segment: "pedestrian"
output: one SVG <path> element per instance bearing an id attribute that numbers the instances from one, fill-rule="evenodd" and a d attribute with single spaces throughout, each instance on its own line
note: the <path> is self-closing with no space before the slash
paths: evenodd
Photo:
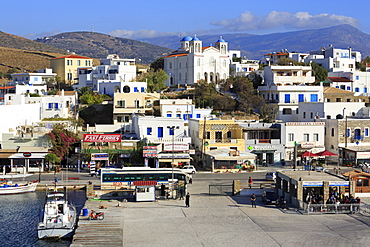
<path id="1" fill-rule="evenodd" d="M 181 201 L 182 200 L 184 199 L 184 189 L 181 187 L 179 191 L 179 195 Z"/>
<path id="2" fill-rule="evenodd" d="M 190 173 L 189 178 L 189 184 L 192 184 L 192 175 Z"/>
<path id="3" fill-rule="evenodd" d="M 253 209 L 253 207 L 256 208 L 256 195 L 253 193 L 251 197 L 250 196 L 252 207 Z"/>
<path id="4" fill-rule="evenodd" d="M 185 200 L 186 207 L 190 207 L 190 196 L 189 191 L 186 195 Z"/>
<path id="5" fill-rule="evenodd" d="M 250 176 L 248 182 L 250 189 L 251 189 L 253 181 L 253 180 Z"/>

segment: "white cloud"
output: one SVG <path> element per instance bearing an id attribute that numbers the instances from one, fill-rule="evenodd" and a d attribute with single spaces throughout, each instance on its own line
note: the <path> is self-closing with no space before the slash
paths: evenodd
<path id="1" fill-rule="evenodd" d="M 333 26 L 343 24 L 349 24 L 356 27 L 358 24 L 358 20 L 354 18 L 345 16 L 337 15 L 330 15 L 325 13 L 316 15 L 311 15 L 307 12 L 299 12 L 295 13 L 285 12 L 271 11 L 268 15 L 264 16 L 257 16 L 248 11 L 246 11 L 236 18 L 226 19 L 216 22 L 214 21 L 210 24 L 221 27 L 225 30 L 232 31 L 264 30 L 268 29 L 272 29 L 281 27 L 288 28 L 300 29 L 321 28 Z"/>
<path id="2" fill-rule="evenodd" d="M 111 36 L 124 38 L 138 40 L 146 38 L 154 38 L 159 37 L 174 36 L 183 37 L 188 35 L 190 36 L 194 36 L 195 34 L 200 35 L 204 35 L 210 32 L 207 30 L 199 29 L 191 31 L 183 32 L 161 32 L 154 30 L 149 30 L 143 29 L 141 30 L 136 31 L 126 30 L 114 30 L 108 33 L 108 35 L 112 35 Z"/>
<path id="3" fill-rule="evenodd" d="M 35 40 L 37 38 L 44 37 L 48 37 L 61 33 L 61 30 L 54 30 L 56 31 L 47 32 L 47 31 L 39 33 L 29 33 L 27 34 L 21 36 L 28 39 Z"/>

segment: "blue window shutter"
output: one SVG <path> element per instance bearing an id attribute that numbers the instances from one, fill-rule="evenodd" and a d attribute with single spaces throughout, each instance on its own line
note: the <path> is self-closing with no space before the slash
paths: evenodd
<path id="1" fill-rule="evenodd" d="M 189 114 L 189 118 L 193 118 L 193 114 Z"/>
<path id="2" fill-rule="evenodd" d="M 187 115 L 185 114 L 183 114 L 183 119 L 186 120 L 187 120 Z"/>
<path id="3" fill-rule="evenodd" d="M 290 94 L 285 94 L 285 99 L 284 103 L 290 103 Z"/>
<path id="4" fill-rule="evenodd" d="M 55 109 L 59 109 L 59 104 L 57 103 L 55 103 Z"/>
<path id="5" fill-rule="evenodd" d="M 304 94 L 299 94 L 298 97 L 298 102 L 304 102 Z"/>
<path id="6" fill-rule="evenodd" d="M 172 117 L 172 114 L 167 114 L 167 117 Z"/>
<path id="7" fill-rule="evenodd" d="M 158 127 L 158 136 L 159 138 L 163 137 L 163 127 Z"/>
<path id="8" fill-rule="evenodd" d="M 169 128 L 169 135 L 172 135 L 170 136 L 174 135 L 174 129 L 173 128 Z"/>
<path id="9" fill-rule="evenodd" d="M 347 129 L 346 132 L 346 137 L 350 137 L 350 129 Z"/>
<path id="10" fill-rule="evenodd" d="M 313 102 L 318 102 L 318 95 L 316 94 L 311 94 L 310 97 L 310 101 Z"/>
<path id="11" fill-rule="evenodd" d="M 143 87 L 141 87 L 141 92 L 144 92 L 145 90 L 145 88 Z"/>
<path id="12" fill-rule="evenodd" d="M 136 87 L 134 87 L 134 92 L 138 92 L 138 88 Z"/>
<path id="13" fill-rule="evenodd" d="M 363 89 L 364 93 L 367 93 L 367 88 L 365 88 Z"/>
<path id="14" fill-rule="evenodd" d="M 196 118 L 201 118 L 201 114 L 196 114 Z"/>
<path id="15" fill-rule="evenodd" d="M 48 103 L 48 109 L 53 109 L 53 103 Z"/>
<path id="16" fill-rule="evenodd" d="M 152 133 L 152 129 L 153 128 L 149 127 L 147 129 L 147 135 L 151 135 Z"/>
<path id="17" fill-rule="evenodd" d="M 346 90 L 350 91 L 351 89 L 350 85 L 349 87 L 348 85 Z"/>
<path id="18" fill-rule="evenodd" d="M 369 135 L 369 129 L 367 128 L 363 129 L 365 130 L 365 133 L 364 133 L 367 138 Z"/>

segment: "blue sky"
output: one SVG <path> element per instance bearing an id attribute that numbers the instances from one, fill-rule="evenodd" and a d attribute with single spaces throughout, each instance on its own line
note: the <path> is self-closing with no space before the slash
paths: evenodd
<path id="1" fill-rule="evenodd" d="M 370 2 L 366 0 L 354 0 L 350 1 L 338 0 L 334 1 L 320 0 L 312 0 L 308 1 L 292 0 L 279 1 L 273 0 L 256 1 L 242 0 L 227 1 L 191 0 L 184 1 L 168 0 L 146 0 L 136 1 L 114 0 L 102 1 L 92 0 L 88 1 L 82 0 L 40 0 L 28 1 L 21 0 L 17 1 L 6 1 L 1 4 L 0 27 L 1 31 L 33 39 L 44 36 L 49 36 L 59 33 L 77 31 L 90 31 L 93 26 L 94 31 L 120 37 L 136 39 L 161 36 L 172 34 L 180 36 L 189 35 L 215 34 L 237 32 L 256 34 L 264 34 L 309 29 L 322 28 L 342 24 L 351 24 L 366 33 L 370 34 L 370 23 L 369 12 Z"/>

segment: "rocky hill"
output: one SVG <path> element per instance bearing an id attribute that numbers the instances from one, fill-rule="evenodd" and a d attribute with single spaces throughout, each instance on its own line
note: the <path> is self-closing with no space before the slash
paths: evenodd
<path id="1" fill-rule="evenodd" d="M 97 58 L 106 58 L 108 54 L 117 54 L 122 58 L 133 58 L 140 59 L 142 63 L 148 64 L 151 63 L 164 54 L 171 52 L 171 49 L 139 41 L 122 38 L 118 38 L 104 34 L 93 32 L 68 32 L 49 37 L 38 38 L 36 41 L 45 44 L 85 56 Z"/>
<path id="2" fill-rule="evenodd" d="M 305 52 L 318 50 L 322 47 L 328 47 L 330 43 L 336 48 L 345 48 L 352 47 L 354 51 L 359 51 L 362 53 L 363 57 L 370 56 L 370 35 L 362 32 L 360 30 L 349 25 L 340 25 L 328 28 L 281 33 L 276 33 L 265 35 L 253 35 L 244 33 L 232 34 L 226 34 L 198 36 L 203 42 L 203 46 L 207 46 L 210 44 L 214 44 L 219 38 L 219 36 L 223 36 L 224 39 L 229 42 L 229 48 L 234 49 L 241 50 L 243 55 L 251 59 L 260 59 L 265 54 L 271 52 L 276 52 L 286 48 L 288 51 Z M 146 42 L 174 49 L 178 49 L 180 38 L 177 36 L 169 36 L 165 37 L 140 39 Z"/>

